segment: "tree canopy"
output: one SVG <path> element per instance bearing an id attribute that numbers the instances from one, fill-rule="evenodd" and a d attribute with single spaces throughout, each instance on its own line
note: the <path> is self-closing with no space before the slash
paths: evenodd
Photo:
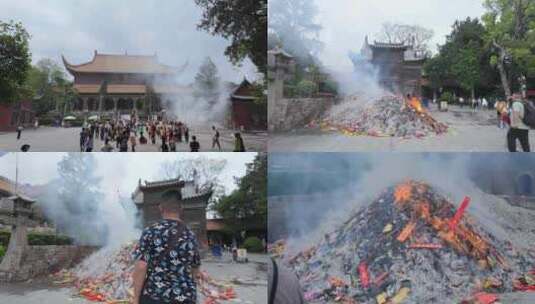
<path id="1" fill-rule="evenodd" d="M 248 0 L 225 1 L 213 0 L 195 0 L 196 4 L 203 9 L 203 13 L 199 28 L 205 30 L 214 35 L 218 35 L 230 40 L 231 44 L 227 48 L 225 53 L 233 63 L 238 64 L 248 56 L 261 72 L 266 72 L 267 56 L 267 0 L 252 1 Z"/>
<path id="2" fill-rule="evenodd" d="M 228 195 L 222 196 L 217 202 L 212 205 L 212 209 L 224 220 L 226 226 L 233 235 L 238 236 L 241 232 L 253 229 L 267 231 L 267 154 L 261 153 L 255 157 L 253 162 L 248 164 L 245 176 L 236 180 L 238 188 Z"/>
<path id="3" fill-rule="evenodd" d="M 31 67 L 31 55 L 29 49 L 29 42 L 30 36 L 21 23 L 16 23 L 12 21 L 6 23 L 0 20 L 0 102 L 5 103 L 10 103 L 23 98 L 26 92 L 24 88 L 28 73 Z"/>
<path id="4" fill-rule="evenodd" d="M 194 94 L 195 97 L 202 99 L 210 105 L 215 104 L 219 98 L 220 86 L 220 79 L 218 75 L 218 71 L 217 67 L 208 56 L 200 67 L 198 72 L 195 77 L 194 88 L 195 89 Z"/>

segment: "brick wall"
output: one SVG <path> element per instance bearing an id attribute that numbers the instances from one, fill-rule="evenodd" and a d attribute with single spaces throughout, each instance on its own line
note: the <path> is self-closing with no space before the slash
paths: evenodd
<path id="1" fill-rule="evenodd" d="M 301 128 L 313 120 L 317 119 L 329 109 L 334 103 L 334 98 L 288 98 L 286 99 L 273 99 L 270 101 L 275 103 L 270 110 L 268 120 L 268 126 L 270 131 L 279 132 L 289 131 L 296 128 Z"/>

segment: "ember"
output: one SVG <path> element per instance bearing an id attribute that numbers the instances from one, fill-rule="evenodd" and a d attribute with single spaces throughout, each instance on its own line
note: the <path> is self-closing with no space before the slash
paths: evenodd
<path id="1" fill-rule="evenodd" d="M 53 275 L 54 283 L 63 285 L 67 284 L 76 286 L 78 295 L 90 301 L 99 302 L 103 302 L 110 304 L 131 303 L 133 296 L 133 286 L 132 275 L 134 264 L 131 255 L 137 243 L 133 242 L 125 245 L 117 250 L 103 249 L 91 256 L 76 268 L 71 270 L 63 270 Z M 202 272 L 198 284 L 198 292 L 203 304 L 214 304 L 221 303 L 238 298 L 233 288 L 230 284 L 226 284 L 214 280 L 207 272 Z"/>
<path id="2" fill-rule="evenodd" d="M 334 108 L 324 119 L 310 123 L 308 127 L 318 127 L 325 130 L 339 131 L 347 135 L 364 135 L 382 137 L 402 137 L 406 138 L 417 137 L 419 138 L 433 134 L 442 134 L 447 132 L 448 126 L 437 121 L 427 112 L 424 109 L 420 101 L 416 97 L 406 102 L 400 97 L 392 95 L 385 95 L 381 99 L 374 101 L 361 109 L 357 109 L 353 106 L 351 101 L 359 98 L 352 96 L 348 97 L 346 102 Z"/>
<path id="3" fill-rule="evenodd" d="M 524 254 L 505 240 L 500 240 L 482 228 L 465 211 L 469 210 L 469 198 L 465 198 L 458 208 L 424 182 L 408 181 L 385 190 L 371 205 L 352 214 L 348 220 L 323 239 L 305 251 L 291 254 L 287 250 L 280 256 L 296 273 L 303 287 L 307 301 L 315 303 L 341 302 L 346 303 L 446 303 L 457 303 L 467 298 L 533 288 L 534 274 L 531 270 L 535 261 L 529 254 Z"/>

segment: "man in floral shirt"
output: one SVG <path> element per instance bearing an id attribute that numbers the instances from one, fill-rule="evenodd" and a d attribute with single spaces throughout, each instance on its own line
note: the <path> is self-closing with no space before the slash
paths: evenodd
<path id="1" fill-rule="evenodd" d="M 136 261 L 133 277 L 134 285 L 134 304 L 178 303 L 191 304 L 196 303 L 197 295 L 196 277 L 199 275 L 200 259 L 197 241 L 195 235 L 181 220 L 182 208 L 177 203 L 177 199 L 181 197 L 180 192 L 174 191 L 165 194 L 163 201 L 159 206 L 163 219 L 144 229 L 138 245 L 133 254 Z"/>

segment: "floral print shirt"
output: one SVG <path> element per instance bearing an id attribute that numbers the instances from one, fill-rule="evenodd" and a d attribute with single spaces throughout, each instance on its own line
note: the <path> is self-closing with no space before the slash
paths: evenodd
<path id="1" fill-rule="evenodd" d="M 134 250 L 133 255 L 134 259 L 145 261 L 148 265 L 147 276 L 142 293 L 143 296 L 147 296 L 156 301 L 160 301 L 166 303 L 196 303 L 197 294 L 196 291 L 196 285 L 192 273 L 192 268 L 200 266 L 200 257 L 198 249 L 198 244 L 194 233 L 183 223 L 177 221 L 164 219 L 144 229 L 139 242 L 139 246 Z M 168 248 L 169 243 L 174 244 L 173 248 Z"/>

